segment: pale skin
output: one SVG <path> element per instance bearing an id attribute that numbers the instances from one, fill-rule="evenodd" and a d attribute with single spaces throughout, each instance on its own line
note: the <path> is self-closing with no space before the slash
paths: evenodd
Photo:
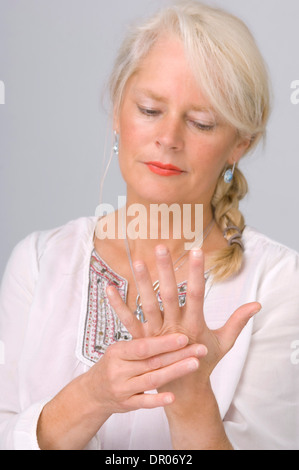
<path id="1" fill-rule="evenodd" d="M 203 310 L 204 288 L 204 269 L 210 253 L 227 245 L 220 230 L 215 226 L 202 248 L 190 253 L 184 266 L 175 273 L 171 262 L 183 251 L 184 240 L 135 240 L 130 242 L 135 271 L 147 323 L 141 324 L 133 314 L 137 292 L 130 269 L 123 240 L 95 240 L 95 249 L 113 269 L 127 279 L 129 285 L 127 303 L 123 302 L 114 287 L 107 290 L 110 301 L 116 312 L 133 337 L 132 341 L 116 343 L 109 347 L 102 359 L 86 373 L 71 382 L 45 406 L 38 423 L 38 441 L 41 449 L 83 449 L 111 415 L 144 408 L 165 407 L 174 449 L 233 449 L 225 433 L 216 401 L 210 385 L 210 375 L 217 364 L 230 349 L 249 320 L 262 307 L 256 301 L 239 307 L 221 329 L 212 332 L 206 325 Z M 120 166 L 127 185 L 127 205 L 138 202 L 149 209 L 151 203 L 202 203 L 204 207 L 204 227 L 212 219 L 211 200 L 217 180 L 226 164 L 237 163 L 250 143 L 237 137 L 237 132 L 214 114 L 199 88 L 188 65 L 182 45 L 175 37 L 164 37 L 154 46 L 137 71 L 128 81 L 120 108 L 115 113 L 115 128 L 120 134 Z M 177 176 L 165 177 L 150 172 L 144 163 L 150 159 L 179 166 L 184 172 Z M 178 308 L 177 283 L 187 279 L 188 283 L 186 304 L 184 308 Z M 160 280 L 160 291 L 163 302 L 164 316 L 160 312 L 151 282 Z M 143 393 L 157 388 L 157 394 Z"/>

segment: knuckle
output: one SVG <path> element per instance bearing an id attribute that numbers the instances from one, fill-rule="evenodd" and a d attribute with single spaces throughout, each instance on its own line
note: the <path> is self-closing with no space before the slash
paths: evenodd
<path id="1" fill-rule="evenodd" d="M 188 293 L 188 297 L 191 299 L 197 300 L 198 299 L 202 299 L 202 298 L 204 294 L 203 290 L 199 287 L 195 288 L 195 287 L 193 288 L 189 288 Z"/>
<path id="2" fill-rule="evenodd" d="M 111 396 L 115 398 L 113 399 L 117 402 L 120 402 L 124 400 L 126 396 L 126 395 L 122 387 L 118 384 L 113 384 L 111 387 Z"/>
<path id="3" fill-rule="evenodd" d="M 146 299 L 142 299 L 142 303 L 143 309 L 147 314 L 147 315 L 151 315 L 155 314 L 158 308 L 158 302 L 149 301 Z"/>
<path id="4" fill-rule="evenodd" d="M 136 317 L 132 314 L 128 314 L 122 318 L 122 322 L 127 329 L 128 330 L 129 330 L 134 327 Z"/>
<path id="5" fill-rule="evenodd" d="M 146 342 L 147 341 L 139 341 L 136 347 L 135 353 L 137 358 L 140 359 L 141 359 L 145 358 L 148 354 L 148 346 Z"/>
<path id="6" fill-rule="evenodd" d="M 147 280 L 147 273 L 146 268 L 143 263 L 136 263 L 134 266 L 135 270 L 134 270 L 136 278 L 141 281 Z"/>
<path id="7" fill-rule="evenodd" d="M 156 375 L 153 373 L 148 373 L 146 376 L 146 385 L 148 389 L 148 390 L 152 390 L 158 387 L 158 381 Z"/>
<path id="8" fill-rule="evenodd" d="M 150 357 L 147 361 L 147 365 L 149 370 L 155 370 L 160 368 L 162 364 L 161 365 L 161 361 L 160 357 L 156 356 L 152 356 L 154 357 Z"/>
<path id="9" fill-rule="evenodd" d="M 107 370 L 105 379 L 107 383 L 108 384 L 112 394 L 114 395 L 115 390 L 117 390 L 116 380 L 116 376 L 114 371 L 110 370 Z"/>
<path id="10" fill-rule="evenodd" d="M 119 400 L 123 398 L 124 392 L 124 382 L 122 378 L 121 380 L 121 371 L 120 367 L 111 367 L 106 373 L 105 379 L 107 386 L 108 386 L 111 397 L 114 397 L 115 400 Z"/>
<path id="11" fill-rule="evenodd" d="M 167 290 L 163 292 L 162 299 L 165 302 L 169 303 L 173 303 L 178 302 L 178 295 L 177 291 L 175 292 L 172 290 Z"/>
<path id="12" fill-rule="evenodd" d="M 117 357 L 119 356 L 120 343 L 117 343 L 117 342 L 108 346 L 107 351 L 106 349 L 105 355 L 107 359 L 111 359 L 113 360 Z"/>

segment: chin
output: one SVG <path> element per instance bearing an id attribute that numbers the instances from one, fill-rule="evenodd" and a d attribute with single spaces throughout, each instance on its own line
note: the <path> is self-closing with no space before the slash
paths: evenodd
<path id="1" fill-rule="evenodd" d="M 180 204 L 189 202 L 179 195 L 177 189 L 173 188 L 174 189 L 170 191 L 165 189 L 155 187 L 152 184 L 152 186 L 143 191 L 139 191 L 138 195 L 139 195 L 141 199 L 153 204 L 160 204 L 164 203 L 169 205 L 175 203 Z"/>

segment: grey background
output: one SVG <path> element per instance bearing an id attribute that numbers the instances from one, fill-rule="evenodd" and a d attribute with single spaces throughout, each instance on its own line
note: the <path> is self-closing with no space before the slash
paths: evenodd
<path id="1" fill-rule="evenodd" d="M 122 37 L 129 23 L 147 15 L 168 1 L 133 0 L 0 0 L 0 78 L 5 84 L 5 104 L 0 106 L 0 278 L 13 246 L 32 231 L 50 229 L 82 216 L 94 215 L 99 199 L 103 161 L 109 155 L 112 133 L 107 99 L 102 98 L 111 66 Z M 298 140 L 299 106 L 291 103 L 291 82 L 299 79 L 299 57 L 298 53 L 299 35 L 299 0 L 219 0 L 206 2 L 212 5 L 221 6 L 242 18 L 251 29 L 267 62 L 272 79 L 275 100 L 265 149 L 261 147 L 240 164 L 249 182 L 250 192 L 241 206 L 248 224 L 286 245 L 299 250 L 298 227 Z M 103 201 L 117 206 L 117 195 L 125 195 L 125 186 L 114 160 L 104 184 Z"/>

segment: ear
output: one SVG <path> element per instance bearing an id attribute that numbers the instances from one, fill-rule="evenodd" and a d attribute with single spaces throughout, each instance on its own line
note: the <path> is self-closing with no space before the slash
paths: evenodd
<path id="1" fill-rule="evenodd" d="M 251 138 L 249 137 L 238 138 L 237 142 L 236 142 L 234 147 L 228 160 L 228 164 L 233 165 L 234 163 L 238 163 L 239 161 L 251 145 Z"/>
<path id="2" fill-rule="evenodd" d="M 113 128 L 118 134 L 119 132 L 120 127 L 119 118 L 119 109 L 115 106 L 113 110 Z"/>

